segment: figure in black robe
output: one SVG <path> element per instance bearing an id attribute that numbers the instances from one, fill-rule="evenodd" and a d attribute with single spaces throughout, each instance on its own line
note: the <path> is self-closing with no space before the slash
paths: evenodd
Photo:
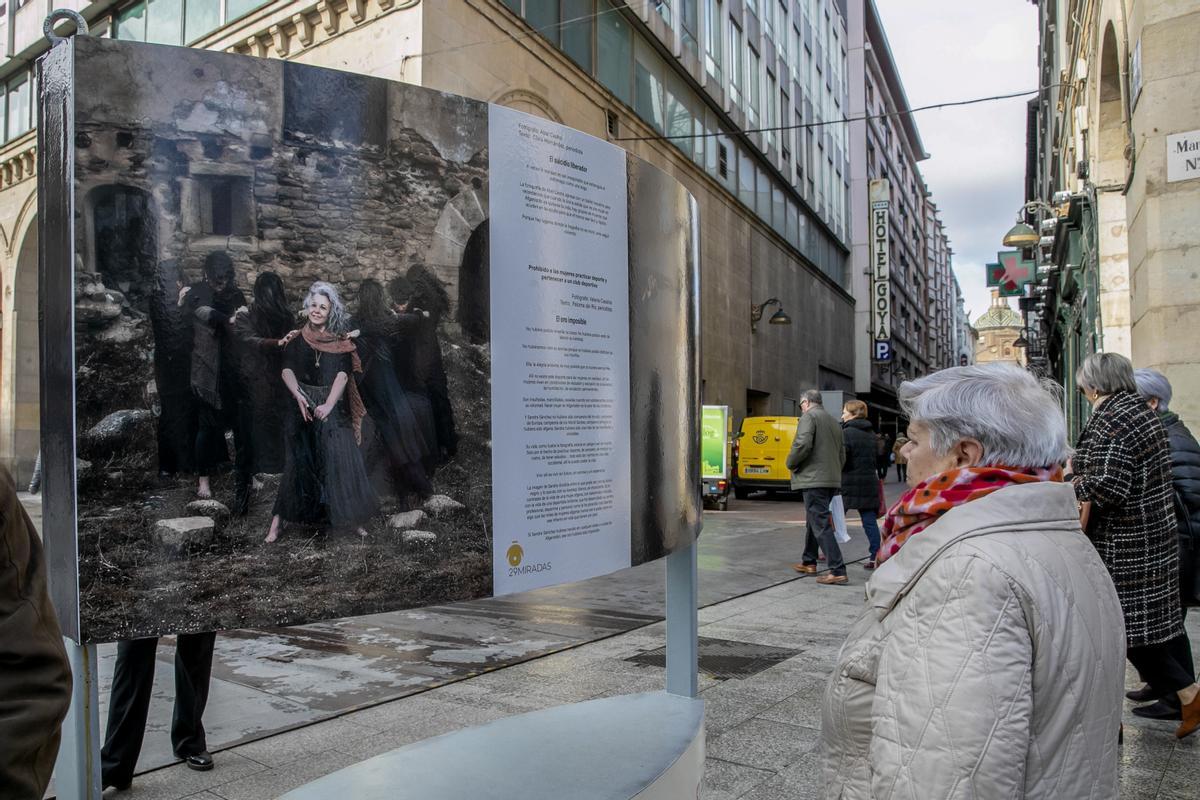
<path id="1" fill-rule="evenodd" d="M 197 400 L 191 389 L 190 376 L 193 330 L 192 317 L 176 302 L 182 286 L 177 262 L 169 261 L 159 265 L 156 288 L 150 295 L 148 308 L 154 340 L 154 369 L 159 408 L 157 427 L 158 470 L 162 476 L 194 472 L 197 425 Z"/>
<path id="2" fill-rule="evenodd" d="M 234 431 L 239 476 L 247 471 L 246 449 L 238 446 L 238 355 L 231 324 L 232 313 L 246 304 L 245 296 L 234 284 L 234 267 L 228 255 L 222 252 L 212 252 L 205 258 L 204 280 L 180 292 L 179 304 L 193 317 L 193 344 L 190 367 L 191 387 L 198 400 L 199 419 L 196 440 L 196 469 L 199 475 L 198 497 L 212 497 L 209 477 L 229 454 L 224 439 L 227 431 Z"/>
<path id="3" fill-rule="evenodd" d="M 296 315 L 289 309 L 282 280 L 274 272 L 264 272 L 255 280 L 253 305 L 235 315 L 234 331 L 241 348 L 240 361 L 241 417 L 250 452 L 248 458 L 252 472 L 274 474 L 282 473 L 284 461 L 284 419 L 290 408 L 290 396 L 280 377 L 283 366 L 283 338 L 299 325 Z"/>
<path id="4" fill-rule="evenodd" d="M 373 477 L 381 476 L 382 491 L 396 496 L 403 507 L 408 508 L 408 497 L 413 494 L 423 499 L 433 493 L 425 468 L 430 455 L 436 452 L 437 443 L 431 415 L 422 420 L 414 406 L 414 396 L 400 384 L 394 362 L 395 346 L 399 338 L 416 333 L 426 318 L 419 313 L 396 313 L 388 308 L 382 285 L 368 278 L 360 288 L 358 313 L 354 323 L 360 333 L 356 343 L 364 366 L 360 388 L 374 434 L 365 441 L 368 470 Z"/>

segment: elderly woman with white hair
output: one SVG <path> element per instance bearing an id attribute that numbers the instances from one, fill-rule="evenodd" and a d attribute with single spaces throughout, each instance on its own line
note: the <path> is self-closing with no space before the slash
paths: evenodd
<path id="1" fill-rule="evenodd" d="M 1124 667 L 1124 638 L 1120 605 L 1109 574 L 1081 530 L 1074 493 L 1062 480 L 1061 464 L 1068 455 L 1065 421 L 1057 397 L 1028 372 L 1004 364 L 952 368 L 900 385 L 899 398 L 908 420 L 909 489 L 885 519 L 878 567 L 867 587 L 867 606 L 842 647 L 825 696 L 822 731 L 827 798 L 1033 798 L 1105 800 L 1118 797 L 1118 747 Z"/>
<path id="2" fill-rule="evenodd" d="M 368 533 L 362 526 L 377 510 L 380 504 L 369 480 L 359 445 L 365 408 L 358 391 L 356 373 L 363 372 L 355 345 L 349 337 L 350 318 L 334 285 L 320 281 L 312 284 L 303 305 L 308 320 L 297 336 L 287 335 L 281 378 L 295 402 L 286 424 L 285 465 L 266 542 L 275 542 L 284 521 L 356 529 L 363 537 Z"/>
<path id="3" fill-rule="evenodd" d="M 1073 455 L 1071 480 L 1086 517 L 1086 532 L 1112 576 L 1122 606 L 1129 659 L 1157 697 L 1175 695 L 1181 707 L 1181 721 L 1175 732 L 1179 739 L 1200 729 L 1200 690 L 1189 667 L 1176 656 L 1179 637 L 1184 635 L 1179 598 L 1178 541 L 1168 441 L 1164 427 L 1138 393 L 1130 359 L 1113 353 L 1097 353 L 1087 357 L 1077 369 L 1076 383 L 1093 408 Z"/>

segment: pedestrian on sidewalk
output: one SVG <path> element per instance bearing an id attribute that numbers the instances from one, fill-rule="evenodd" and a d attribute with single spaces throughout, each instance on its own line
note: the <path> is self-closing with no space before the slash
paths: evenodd
<path id="1" fill-rule="evenodd" d="M 1162 373 L 1148 369 L 1137 369 L 1134 374 L 1140 396 L 1157 415 L 1167 432 L 1174 492 L 1174 504 L 1179 542 L 1179 574 L 1181 619 L 1185 621 L 1189 606 L 1200 605 L 1200 582 L 1196 581 L 1198 538 L 1200 534 L 1200 445 L 1180 418 L 1168 409 L 1173 392 L 1170 382 Z M 1144 687 L 1126 693 L 1128 698 L 1137 702 L 1155 700 L 1153 704 L 1132 708 L 1135 715 L 1153 719 L 1181 720 L 1182 712 L 1178 697 L 1173 692 L 1160 697 L 1157 689 L 1143 677 Z M 1171 642 L 1172 655 L 1195 682 L 1195 672 L 1190 643 L 1186 630 Z"/>
<path id="2" fill-rule="evenodd" d="M 879 481 L 885 481 L 891 462 L 891 447 L 885 434 L 881 431 L 876 434 L 876 465 Z"/>
<path id="3" fill-rule="evenodd" d="M 1085 530 L 1112 575 L 1123 609 L 1127 641 L 1127 656 L 1157 697 L 1175 694 L 1181 705 L 1181 722 L 1175 733 L 1180 739 L 1200 728 L 1200 687 L 1179 653 L 1184 635 L 1179 594 L 1179 549 L 1168 436 L 1161 422 L 1138 393 L 1130 360 L 1116 353 L 1096 353 L 1084 360 L 1076 374 L 1076 383 L 1094 408 L 1072 458 L 1070 477 L 1086 521 Z"/>
<path id="4" fill-rule="evenodd" d="M 868 405 L 860 400 L 850 400 L 843 405 L 842 425 L 846 457 L 841 478 L 841 490 L 845 511 L 857 510 L 869 544 L 870 556 L 864 567 L 869 570 L 874 569 L 876 555 L 880 542 L 877 518 L 880 502 L 880 482 L 875 467 L 875 432 L 873 424 L 868 420 Z"/>
<path id="5" fill-rule="evenodd" d="M 150 637 L 119 642 L 112 683 L 105 740 L 101 752 L 101 777 L 103 786 L 124 790 L 130 787 L 144 738 L 154 681 L 158 637 Z M 177 635 L 174 665 L 175 685 L 175 702 L 171 728 L 173 751 L 191 770 L 210 771 L 215 764 L 208 750 L 202 719 L 208 696 L 215 637 L 215 632 Z"/>
<path id="6" fill-rule="evenodd" d="M 824 700 L 822 730 L 826 798 L 870 797 L 878 799 L 966 797 L 1114 800 L 1118 797 L 1118 748 L 1124 668 L 1124 635 L 1118 598 L 1106 568 L 1081 532 L 1072 487 L 1063 482 L 1061 466 L 1069 451 L 1061 402 L 1029 372 L 1010 365 L 992 364 L 947 369 L 901 385 L 897 394 L 909 422 L 906 451 L 911 487 L 885 519 L 878 566 L 867 586 L 867 606 L 840 650 Z"/>
<path id="7" fill-rule="evenodd" d="M 897 437 L 892 449 L 892 452 L 897 473 L 897 480 L 901 483 L 906 483 L 908 472 L 907 459 L 904 453 L 904 447 L 909 441 L 907 437 L 902 434 Z"/>
<path id="8" fill-rule="evenodd" d="M 811 389 L 803 392 L 800 404 L 802 413 L 786 464 L 791 473 L 791 489 L 803 491 L 806 520 L 806 543 L 801 563 L 792 565 L 795 570 L 803 574 L 816 574 L 819 549 L 826 554 L 828 573 L 816 580 L 823 585 L 843 585 L 848 583 L 845 566 L 835 535 L 829 504 L 840 491 L 842 470 L 846 457 L 842 430 L 839 424 L 822 406 L 822 396 L 818 390 Z"/>
<path id="9" fill-rule="evenodd" d="M 0 466 L 0 797 L 16 800 L 41 800 L 52 775 L 59 747 L 62 723 L 70 703 L 72 677 L 59 625 L 48 594 L 46 562 L 39 537 L 18 498 L 15 484 L 9 472 Z"/>

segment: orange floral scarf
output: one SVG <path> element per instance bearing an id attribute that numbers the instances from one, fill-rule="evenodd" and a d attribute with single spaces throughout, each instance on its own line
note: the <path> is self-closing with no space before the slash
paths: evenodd
<path id="1" fill-rule="evenodd" d="M 919 484 L 908 492 L 890 509 L 882 527 L 880 547 L 875 562 L 881 563 L 896 553 L 908 539 L 931 525 L 951 509 L 1011 485 L 1048 481 L 1062 482 L 1063 470 L 1057 466 L 1042 468 L 1016 468 L 1001 466 L 969 467 L 943 472 Z"/>

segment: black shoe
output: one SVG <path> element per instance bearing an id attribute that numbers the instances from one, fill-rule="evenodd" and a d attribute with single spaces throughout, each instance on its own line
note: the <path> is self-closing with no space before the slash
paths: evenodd
<path id="1" fill-rule="evenodd" d="M 1160 720 L 1171 720 L 1178 721 L 1182 720 L 1182 711 L 1178 699 L 1168 696 L 1148 706 L 1136 707 L 1132 709 L 1133 714 L 1144 718 Z"/>
<path id="2" fill-rule="evenodd" d="M 214 763 L 212 756 L 206 750 L 202 752 L 184 757 L 184 761 L 188 768 L 198 771 L 207 771 L 213 769 Z"/>
<path id="3" fill-rule="evenodd" d="M 102 778 L 102 790 L 112 787 L 118 791 L 128 791 L 131 787 L 131 779 L 120 782 L 105 778 Z"/>
<path id="4" fill-rule="evenodd" d="M 1148 685 L 1144 685 L 1141 689 L 1133 690 L 1126 692 L 1125 695 L 1129 700 L 1139 703 L 1143 703 L 1157 700 L 1160 696 Z"/>

